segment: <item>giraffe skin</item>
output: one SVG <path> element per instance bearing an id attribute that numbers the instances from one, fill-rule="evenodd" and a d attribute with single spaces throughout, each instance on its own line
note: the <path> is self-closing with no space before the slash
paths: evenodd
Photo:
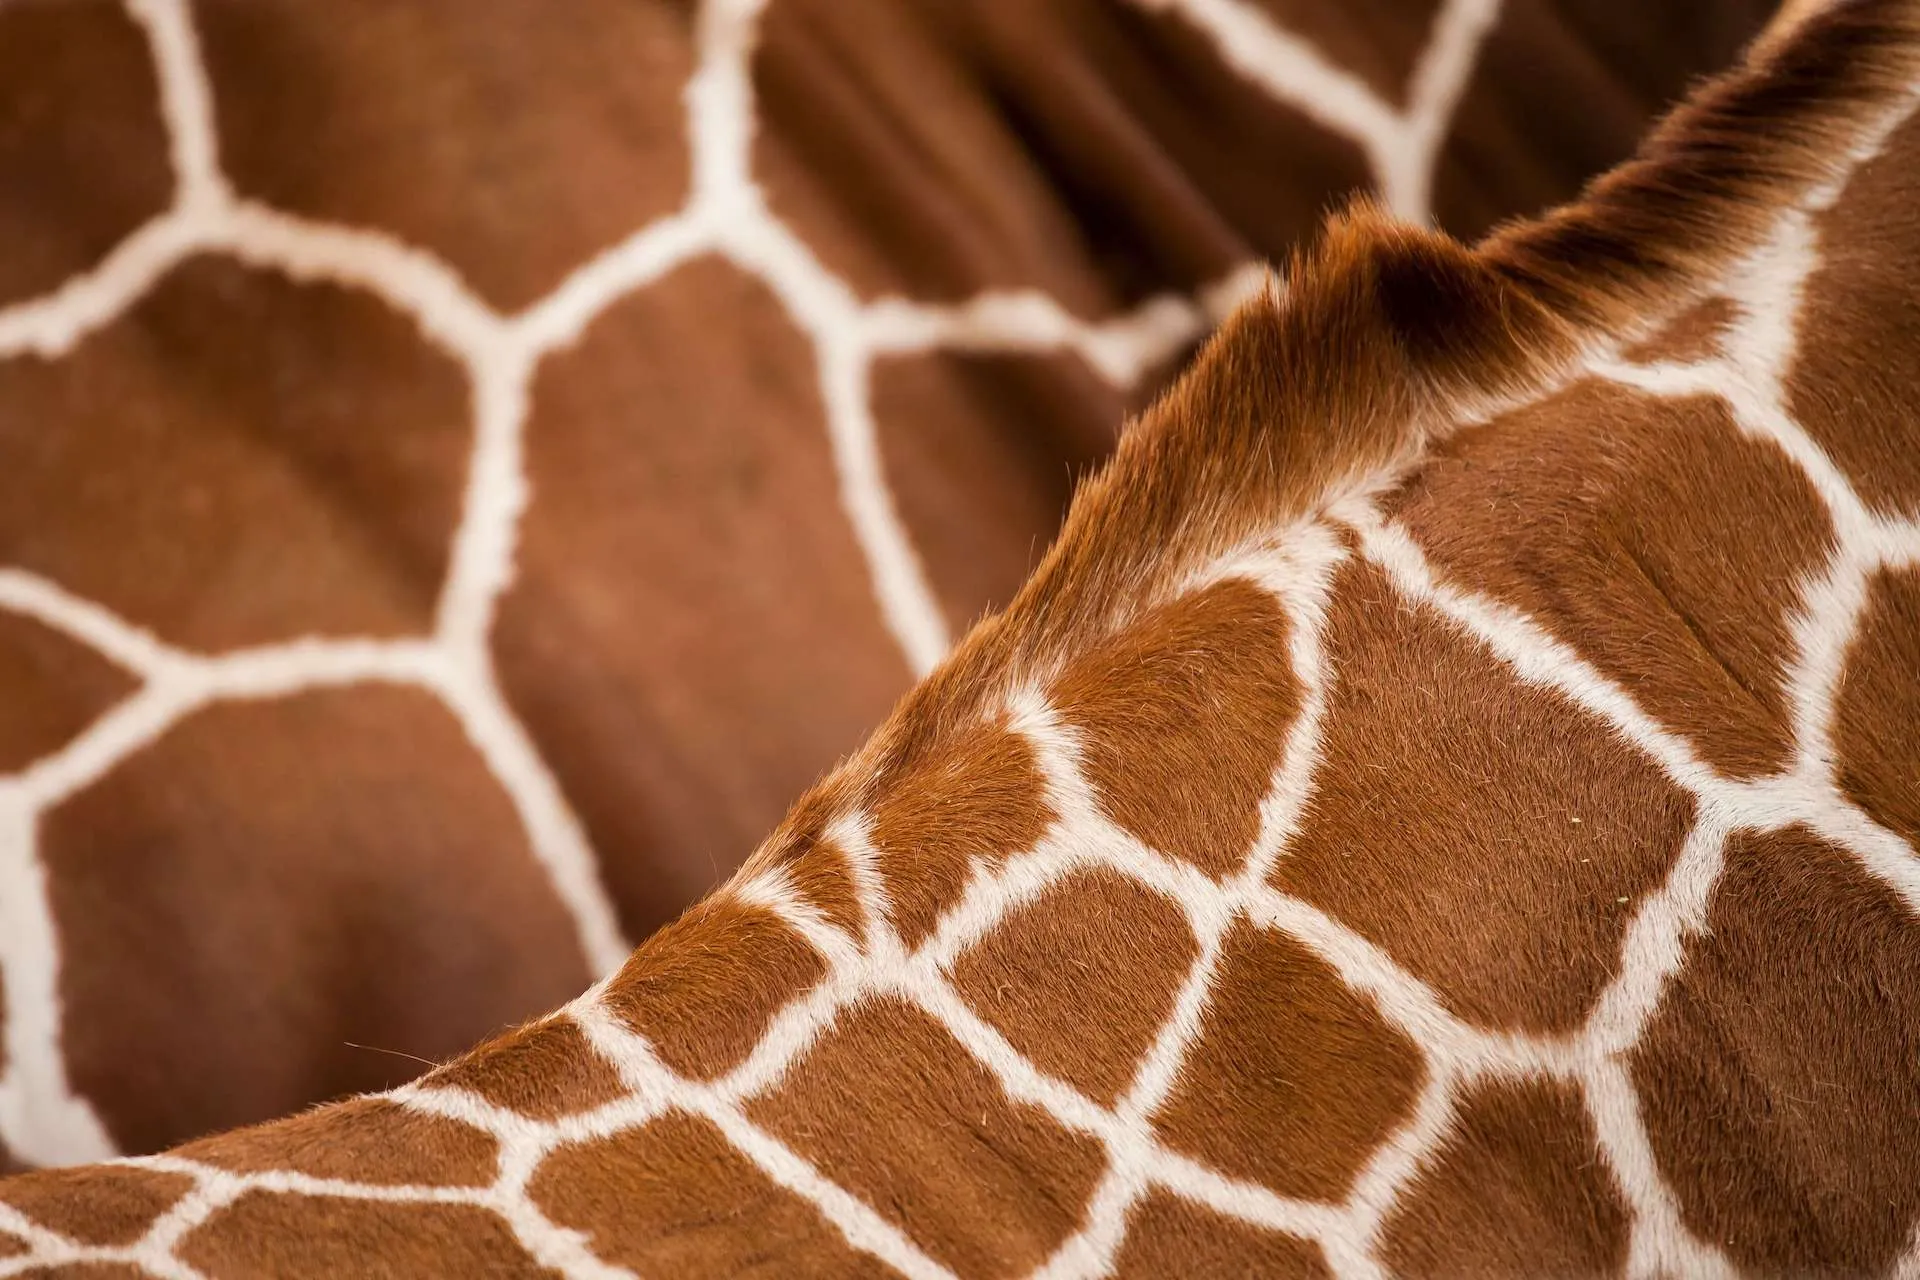
<path id="1" fill-rule="evenodd" d="M 1286 3 L 690 3 L 577 0 L 564 24 L 521 0 L 395 0 L 352 12 L 305 0 L 9 0 L 0 19 L 0 495 L 0 1160 L 55 1164 L 158 1148 L 392 1083 L 574 993 L 717 882 L 974 617 L 1009 598 L 1055 530 L 1072 484 L 1110 450 L 1124 407 L 1150 401 L 1196 342 L 1345 189 L 1372 185 L 1396 212 L 1465 234 L 1560 198 L 1617 158 L 1692 74 L 1726 65 L 1771 0 L 1290 0 Z"/>
<path id="2" fill-rule="evenodd" d="M 1920 480 L 1909 399 L 1920 360 L 1911 265 L 1920 242 L 1920 4 L 1853 0 L 1704 89 L 1580 201 L 1467 246 L 1358 208 L 1233 317 L 1077 498 L 1058 543 L 1006 611 L 978 625 L 855 756 L 805 796 L 737 876 L 575 1002 L 403 1087 L 139 1159 L 0 1180 L 0 1275 L 577 1275 L 1908 1274 L 1920 1259 L 1920 824 L 1911 725 L 1920 642 Z"/>

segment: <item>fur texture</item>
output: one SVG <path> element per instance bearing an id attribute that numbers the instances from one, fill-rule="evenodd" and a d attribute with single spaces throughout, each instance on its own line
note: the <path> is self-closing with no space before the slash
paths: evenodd
<path id="1" fill-rule="evenodd" d="M 1908 388 L 1837 379 L 1818 357 L 1834 335 L 1871 322 L 1843 287 L 1867 261 L 1912 318 L 1920 285 L 1900 234 L 1861 243 L 1920 172 L 1920 4 L 1854 0 L 1702 92 L 1581 203 L 1470 248 L 1353 211 L 1232 322 L 1087 485 L 1036 578 L 908 697 L 869 745 L 807 796 L 728 888 L 643 946 L 616 977 L 562 1011 L 398 1092 L 206 1142 L 140 1165 L 0 1182 L 0 1270 L 66 1262 L 186 1262 L 207 1274 L 517 1272 L 974 1276 L 1263 1271 L 1878 1272 L 1915 1263 L 1920 1212 L 1920 888 L 1910 716 L 1920 624 L 1920 472 L 1850 465 L 1914 431 Z M 1920 350 L 1916 323 L 1878 336 L 1900 355 Z M 83 1241 L 92 1220 L 132 1243 Z"/>

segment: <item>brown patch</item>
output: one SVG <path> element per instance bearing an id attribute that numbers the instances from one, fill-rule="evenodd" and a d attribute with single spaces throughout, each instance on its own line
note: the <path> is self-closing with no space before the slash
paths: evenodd
<path id="1" fill-rule="evenodd" d="M 1920 724 L 1920 684 L 1914 677 L 1920 670 L 1920 572 L 1884 573 L 1873 581 L 1837 694 L 1832 726 L 1839 785 L 1852 801 L 1915 847 L 1920 849 L 1920 791 L 1914 784 L 1920 776 L 1920 742 L 1914 727 Z"/>
<path id="2" fill-rule="evenodd" d="M 1828 513 L 1805 475 L 1773 445 L 1741 438 L 1723 401 L 1705 397 L 1667 401 L 1603 383 L 1587 382 L 1455 440 L 1427 463 L 1403 495 L 1403 520 L 1447 578 L 1517 607 L 1632 695 L 1651 717 L 1690 740 L 1710 763 L 1741 778 L 1783 769 L 1792 757 L 1792 723 L 1783 676 L 1796 651 L 1789 625 L 1803 579 L 1820 571 L 1834 542 Z"/>
<path id="3" fill-rule="evenodd" d="M 899 510 L 951 625 L 960 631 L 984 613 L 1007 603 L 1038 560 L 1059 526 L 1075 481 L 1109 453 L 1122 423 L 1122 398 L 1073 355 L 934 353 L 880 362 L 873 372 L 873 403 L 883 461 Z"/>
<path id="4" fill-rule="evenodd" d="M 90 649 L 29 617 L 0 611 L 0 708 L 0 774 L 22 770 L 38 758 L 60 748 L 136 687 L 137 681 Z"/>
<path id="5" fill-rule="evenodd" d="M 836 842 L 822 839 L 809 846 L 803 855 L 780 863 L 794 889 L 832 923 L 856 939 L 862 937 L 868 924 L 852 874 L 852 864 Z"/>
<path id="6" fill-rule="evenodd" d="M 605 1004 L 632 1029 L 648 1037 L 661 1060 L 674 1071 L 701 1079 L 715 1078 L 741 1063 L 759 1040 L 772 1016 L 824 977 L 826 964 L 813 947 L 770 911 L 721 896 L 703 901 L 649 939 L 625 964 L 606 992 Z"/>
<path id="7" fill-rule="evenodd" d="M 1407 98 L 1408 82 L 1419 59 L 1429 46 L 1433 22 L 1441 8 L 1440 0 L 1356 0 L 1334 5 L 1322 0 L 1255 0 L 1280 27 L 1302 39 L 1335 66 L 1357 76 L 1390 102 L 1403 106 Z"/>
<path id="8" fill-rule="evenodd" d="M 0 360 L 0 561 L 41 573 L 179 644 L 217 650 L 313 633 L 395 635 L 428 627 L 447 558 L 470 442 L 464 376 L 406 321 L 369 296 L 325 283 L 298 284 L 219 259 L 198 258 L 174 269 L 125 316 L 89 337 L 62 361 Z"/>
<path id="9" fill-rule="evenodd" d="M 0 1258 L 8 1258 L 27 1251 L 30 1247 L 27 1242 L 13 1235 L 4 1228 L 0 1226 Z"/>
<path id="10" fill-rule="evenodd" d="M 690 22 L 677 6 L 582 0 L 561 24 L 515 3 L 438 0 L 385 3 L 343 21 L 290 0 L 201 0 L 195 11 L 207 60 L 223 163 L 241 192 L 311 217 L 382 228 L 440 254 L 499 306 L 524 307 L 590 256 L 683 202 L 689 173 L 682 88 L 692 69 Z"/>
<path id="11" fill-rule="evenodd" d="M 1212 283 L 1248 260 L 1280 260 L 1305 237 L 1330 204 L 1369 183 L 1369 165 L 1359 146 L 1226 67 L 1212 40 L 1174 14 L 1084 0 L 1037 5 L 1005 0 L 1000 3 L 950 6 L 967 40 L 976 41 L 986 78 L 1075 223 L 1080 243 L 1127 301 L 1164 291 L 1190 291 Z M 1275 167 L 1247 164 L 1248 156 L 1274 157 Z"/>
<path id="12" fill-rule="evenodd" d="M 588 1246 L 603 1259 L 643 1276 L 710 1277 L 769 1275 L 828 1278 L 894 1276 L 892 1269 L 856 1249 L 805 1200 L 775 1183 L 707 1120 L 674 1112 L 636 1130 L 559 1149 L 547 1158 L 529 1184 L 529 1196 L 554 1223 L 586 1233 Z"/>
<path id="13" fill-rule="evenodd" d="M 1162 1140 L 1232 1176 L 1260 1182 L 1282 1195 L 1333 1201 L 1342 1198 L 1374 1149 L 1409 1114 L 1426 1071 L 1418 1050 L 1318 958 L 1289 937 L 1242 922 L 1227 934 L 1199 1033 L 1174 1089 L 1154 1118 Z"/>
<path id="14" fill-rule="evenodd" d="M 589 981 L 575 930 L 527 847 L 517 816 L 447 710 L 423 691 L 371 685 L 210 706 L 188 718 L 44 818 L 42 845 L 62 947 L 63 1038 L 71 1076 L 125 1151 L 144 1152 L 234 1125 L 257 1122 L 339 1094 L 383 1088 L 573 995 Z"/>
<path id="15" fill-rule="evenodd" d="M 1510 0 L 1482 49 L 1436 167 L 1434 208 L 1441 224 L 1460 236 L 1476 236 L 1508 214 L 1538 210 L 1574 196 L 1585 179 L 1627 158 L 1657 114 L 1680 99 L 1692 79 L 1730 66 L 1742 45 L 1762 28 L 1778 0 L 1692 0 L 1684 5 L 1624 6 L 1604 0 Z"/>
<path id="16" fill-rule="evenodd" d="M 1847 475 L 1864 500 L 1881 512 L 1920 514 L 1920 455 L 1914 423 L 1913 388 L 1920 383 L 1920 345 L 1914 339 L 1920 311 L 1909 264 L 1920 259 L 1920 203 L 1914 199 L 1912 176 L 1920 162 L 1920 117 L 1912 117 L 1893 135 L 1879 155 L 1857 170 L 1834 207 L 1817 218 L 1819 265 L 1807 281 L 1797 326 L 1800 342 L 1786 385 L 1788 409 Z"/>
<path id="17" fill-rule="evenodd" d="M 1149 612 L 1125 630 L 1079 653 L 1049 691 L 1056 708 L 1082 736 L 1084 775 L 1098 788 L 1105 813 L 1149 845 L 1220 877 L 1242 865 L 1258 832 L 1260 803 L 1268 792 L 1299 704 L 1301 690 L 1288 654 L 1289 619 L 1270 593 L 1244 580 L 1225 581 Z"/>
<path id="18" fill-rule="evenodd" d="M 1168 1014 L 1198 948 L 1178 906 L 1119 874 L 1102 869 L 1074 873 L 1011 915 L 953 965 L 952 984 L 968 1004 L 1038 1067 L 1110 1106 L 1132 1079 L 1140 1058 Z"/>
<path id="19" fill-rule="evenodd" d="M 935 7 L 898 5 L 883 0 L 795 0 L 770 7 L 762 22 L 752 65 L 759 112 L 751 161 L 774 211 L 804 239 L 830 270 L 864 294 L 901 293 L 956 301 L 987 288 L 1033 286 L 1066 300 L 1078 311 L 1106 308 L 1097 273 L 1078 250 L 1078 233 L 1017 127 L 1009 124 Z M 1058 57 L 1074 46 L 1055 44 L 1048 49 Z"/>
<path id="20" fill-rule="evenodd" d="M 1637 898 L 1659 885 L 1691 826 L 1694 802 L 1607 726 L 1555 693 L 1522 682 L 1494 657 L 1440 618 L 1400 598 L 1372 566 L 1356 564 L 1338 579 L 1328 627 L 1327 663 L 1338 675 L 1328 707 L 1315 791 L 1299 833 L 1272 873 L 1275 886 L 1317 905 L 1381 946 L 1462 1016 L 1485 1026 L 1551 1032 L 1577 1027 L 1619 967 L 1620 947 Z"/>
<path id="21" fill-rule="evenodd" d="M 1713 297 L 1686 309 L 1646 339 L 1626 347 L 1622 353 L 1628 360 L 1641 363 L 1663 363 L 1686 364 L 1708 360 L 1725 354 L 1725 341 L 1738 313 L 1734 303 L 1725 297 Z"/>
<path id="22" fill-rule="evenodd" d="M 490 1134 L 453 1120 L 418 1112 L 380 1098 L 358 1098 L 267 1125 L 236 1131 L 180 1147 L 181 1156 L 236 1172 L 257 1173 L 285 1170 L 313 1177 L 378 1185 L 485 1186 L 496 1176 L 497 1143 Z"/>
<path id="23" fill-rule="evenodd" d="M 1244 1280 L 1248 1277 L 1294 1277 L 1318 1279 L 1331 1276 L 1317 1245 L 1263 1229 L 1223 1215 L 1157 1189 L 1138 1201 L 1129 1212 L 1126 1236 L 1112 1273 L 1119 1280 L 1160 1280 L 1175 1276 L 1198 1280 Z"/>
<path id="24" fill-rule="evenodd" d="M 916 946 L 936 927 L 940 914 L 958 902 L 978 861 L 993 866 L 1035 845 L 1055 816 L 1044 799 L 1044 785 L 1027 742 L 1000 722 L 968 725 L 930 744 L 884 778 L 885 788 L 871 808 L 871 840 L 886 880 L 892 921 L 908 948 Z"/>
<path id="25" fill-rule="evenodd" d="M 195 1185 L 186 1175 L 123 1166 L 105 1165 L 85 1168 L 38 1171 L 0 1181 L 0 1199 L 42 1226 L 83 1244 L 103 1246 L 129 1245 L 140 1238 L 152 1223 Z"/>
<path id="26" fill-rule="evenodd" d="M 1576 1090 L 1556 1083 L 1486 1084 L 1464 1099 L 1446 1140 L 1425 1162 L 1411 1187 L 1402 1192 L 1383 1229 L 1382 1257 L 1394 1274 L 1413 1276 L 1619 1275 L 1627 1260 L 1630 1213 L 1599 1155 L 1591 1122 Z"/>
<path id="27" fill-rule="evenodd" d="M 392 1203 L 275 1193 L 253 1189 L 188 1234 L 175 1251 L 181 1260 L 216 1280 L 268 1275 L 287 1280 L 324 1280 L 344 1276 L 377 1276 L 384 1280 L 436 1280 L 451 1276 L 521 1277 L 558 1275 L 542 1267 L 519 1246 L 505 1220 L 486 1209 L 460 1204 Z"/>
<path id="28" fill-rule="evenodd" d="M 1099 1141 L 1063 1130 L 1042 1111 L 1008 1100 L 992 1075 L 922 1011 L 885 998 L 847 1010 L 773 1092 L 749 1102 L 747 1113 L 838 1183 L 892 1220 L 917 1244 L 963 1277 L 1024 1273 L 1037 1265 L 1076 1227 L 1105 1162 Z"/>
<path id="29" fill-rule="evenodd" d="M 495 1105 L 544 1121 L 600 1107 L 627 1093 L 615 1069 L 593 1049 L 576 1023 L 562 1017 L 524 1026 L 494 1040 L 472 1054 L 427 1076 L 421 1084 L 469 1091 Z"/>
<path id="30" fill-rule="evenodd" d="M 1101 309 L 1097 276 L 1073 249 L 1078 237 L 1016 130 L 1009 127 L 929 8 L 866 0 L 797 1 L 771 7 L 761 25 L 753 68 L 761 125 L 754 137 L 753 166 L 775 212 L 811 246 L 830 270 L 866 295 L 899 292 L 957 301 L 984 288 L 1029 285 L 1069 298 L 1082 310 Z"/>
<path id="31" fill-rule="evenodd" d="M 1707 922 L 1630 1061 L 1653 1151 L 1690 1227 L 1749 1269 L 1774 1274 L 1865 1274 L 1885 1271 L 1910 1238 L 1920 1214 L 1920 975 L 1915 965 L 1915 920 L 1888 888 L 1863 872 L 1845 851 L 1797 831 L 1734 837 Z"/>
<path id="32" fill-rule="evenodd" d="M 727 264 L 705 259 L 614 305 L 576 345 L 543 363 L 534 388 L 527 458 L 534 500 L 494 637 L 502 683 L 605 860 L 605 875 L 629 937 L 649 935 L 732 871 L 818 775 L 861 740 L 910 681 L 898 648 L 882 624 L 869 575 L 840 504 L 812 351 L 765 288 Z"/>
<path id="33" fill-rule="evenodd" d="M 848 804 L 844 775 L 838 775 L 809 790 L 750 858 L 740 874 L 744 880 L 771 871 L 783 876 L 792 888 L 831 923 L 855 938 L 861 938 L 868 924 L 853 877 L 853 867 L 844 850 L 824 833 Z"/>
<path id="34" fill-rule="evenodd" d="M 858 290 L 954 301 L 988 288 L 1037 288 L 1090 316 L 1159 291 L 1196 289 L 1250 258 L 1282 254 L 1309 229 L 1328 199 L 1365 184 L 1368 167 L 1356 148 L 1221 65 L 1211 43 L 1182 20 L 1096 1 L 918 6 L 820 0 L 774 6 L 765 22 L 755 69 L 763 126 L 756 138 L 755 165 L 775 210 Z M 1284 174 L 1245 162 L 1253 154 L 1283 157 Z"/>
<path id="35" fill-rule="evenodd" d="M 21 1280 L 151 1280 L 152 1273 L 139 1266 L 115 1263 L 83 1262 L 41 1267 L 11 1274 Z"/>
<path id="36" fill-rule="evenodd" d="M 0 305 L 54 289 L 72 274 L 94 266 L 126 235 L 167 205 L 172 184 L 167 141 L 158 113 L 158 94 L 146 40 L 123 6 L 102 0 L 29 0 L 0 7 L 0 162 L 0 301 Z"/>

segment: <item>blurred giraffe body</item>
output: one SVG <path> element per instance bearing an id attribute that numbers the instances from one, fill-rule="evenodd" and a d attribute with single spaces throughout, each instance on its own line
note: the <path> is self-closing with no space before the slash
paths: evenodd
<path id="1" fill-rule="evenodd" d="M 1856 0 L 1702 91 L 1581 201 L 1469 247 L 1362 209 L 1334 221 L 1277 285 L 1242 308 L 1077 497 L 1061 537 L 1009 609 L 976 627 L 857 754 L 806 796 L 736 877 L 576 1002 L 398 1090 L 121 1164 L 29 1174 L 0 1184 L 0 1275 L 406 1275 L 1204 1275 L 1905 1273 L 1920 1261 L 1920 555 L 1920 198 L 1920 4 Z"/>

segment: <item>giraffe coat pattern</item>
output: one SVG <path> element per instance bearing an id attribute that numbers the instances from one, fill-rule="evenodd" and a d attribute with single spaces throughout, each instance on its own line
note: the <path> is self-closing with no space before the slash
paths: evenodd
<path id="1" fill-rule="evenodd" d="M 913 690 L 865 748 L 808 794 L 735 878 L 567 1007 L 403 1088 L 114 1166 L 30 1174 L 0 1184 L 1 1273 L 121 1265 L 163 1276 L 338 1273 L 976 1275 L 1216 1274 L 1905 1272 L 1920 1261 L 1920 883 L 1911 782 L 1920 520 L 1914 457 L 1883 452 L 1913 421 L 1898 361 L 1920 347 L 1920 328 L 1888 334 L 1888 298 L 1912 299 L 1920 136 L 1920 5 L 1858 0 L 1833 8 L 1701 92 L 1578 202 L 1468 247 L 1362 209 L 1335 220 L 1129 430 L 1029 584 Z M 1815 353 L 1858 326 L 1881 337 L 1876 368 L 1833 374 Z M 1553 483 L 1598 419 L 1611 435 L 1572 495 Z M 1643 474 L 1648 433 L 1683 444 L 1665 454 L 1686 509 Z M 1675 685 L 1689 682 L 1732 713 L 1669 724 Z M 1137 726 L 1163 726 L 1165 757 L 1142 751 Z M 1585 611 L 1596 571 L 1618 611 Z M 1762 565 L 1725 591 L 1721 563 Z M 1440 517 L 1494 520 L 1491 539 Z M 1851 287 L 1870 261 L 1883 295 Z"/>
<path id="2" fill-rule="evenodd" d="M 1465 233 L 1563 197 L 1620 156 L 1691 75 L 1727 64 L 1770 0 L 1296 0 L 1250 3 L 577 0 L 561 24 L 536 1 L 393 0 L 348 11 L 312 0 L 10 0 L 0 7 L 0 848 L 0 1169 L 144 1152 L 394 1083 L 570 996 L 718 882 L 975 617 L 1010 598 L 1056 530 L 1072 484 L 1110 451 L 1125 408 L 1147 404 L 1195 344 L 1344 191 L 1371 184 L 1395 212 Z"/>

